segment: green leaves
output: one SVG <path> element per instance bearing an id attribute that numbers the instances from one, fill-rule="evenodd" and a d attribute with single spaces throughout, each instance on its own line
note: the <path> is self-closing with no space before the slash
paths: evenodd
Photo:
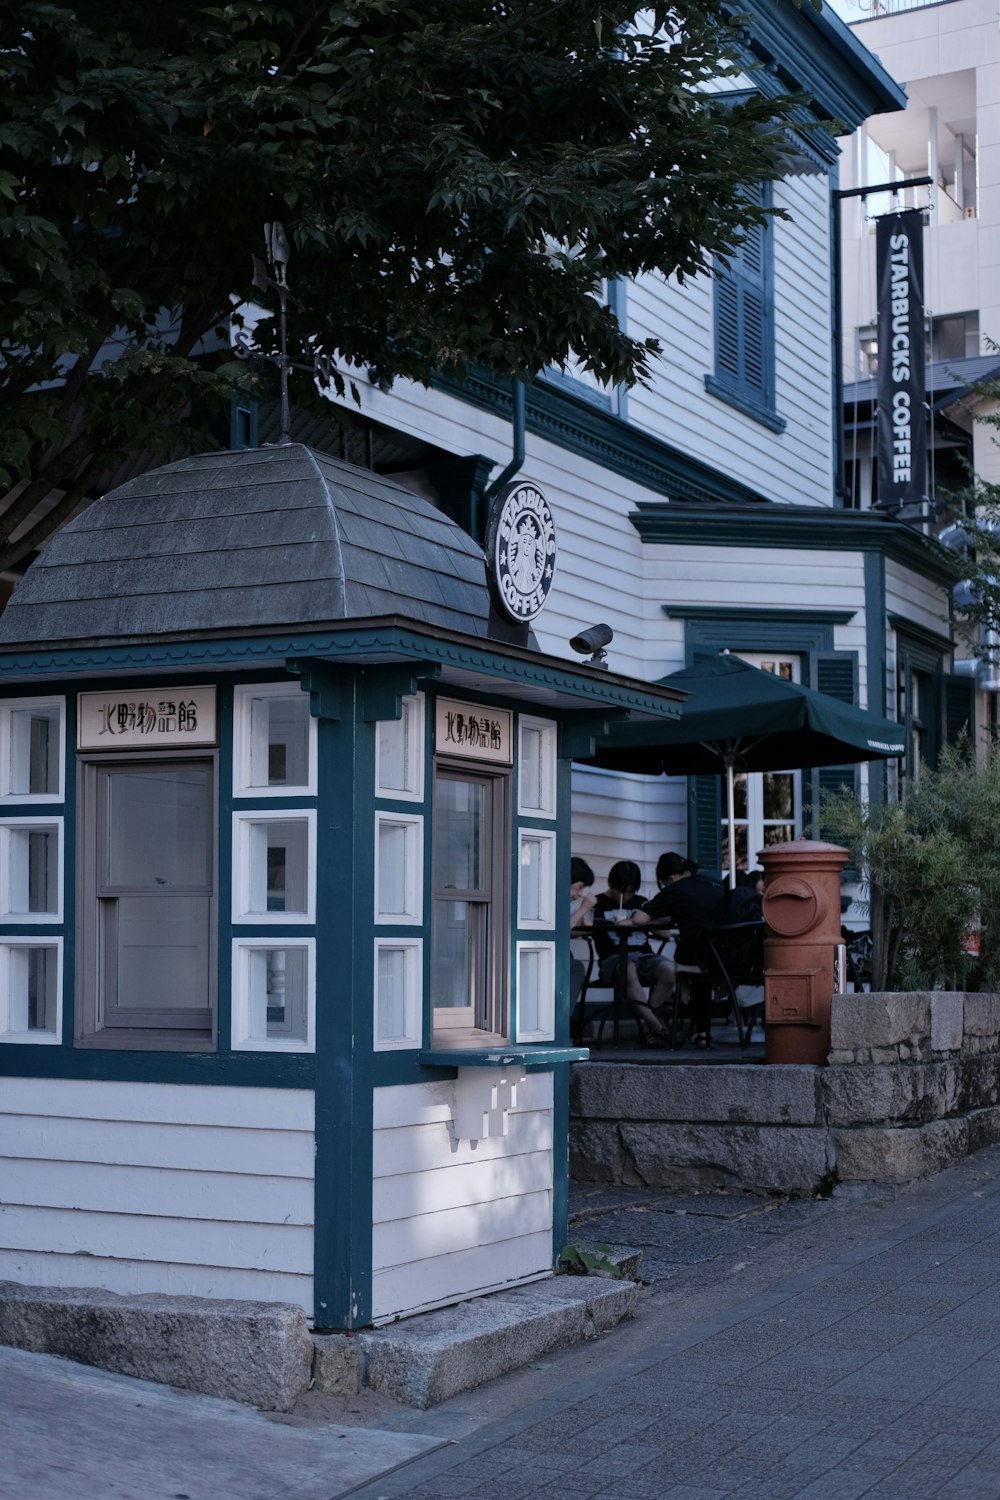
<path id="1" fill-rule="evenodd" d="M 0 21 L 0 462 L 38 491 L 99 489 L 108 468 L 99 455 L 136 441 L 152 462 L 192 431 L 188 413 L 212 398 L 214 356 L 192 357 L 251 288 L 250 260 L 265 222 L 281 219 L 293 241 L 293 287 L 308 313 L 292 326 L 302 354 L 310 337 L 361 365 L 426 382 L 438 368 L 461 374 L 477 362 L 510 377 L 578 356 L 604 382 L 647 380 L 658 344 L 631 338 L 591 296 L 598 277 L 693 277 L 754 218 L 740 187 L 778 170 L 784 101 L 747 96 L 720 111 L 702 87 L 740 53 L 721 0 L 680 15 L 667 7 L 652 28 L 633 25 L 633 6 L 580 0 L 540 5 L 531 0 L 311 0 L 307 5 L 245 0 L 205 8 L 190 0 L 150 8 L 146 0 L 91 0 L 77 12 L 38 0 L 24 0 Z M 115 329 L 148 356 L 117 372 L 118 406 L 111 407 L 98 380 L 98 353 Z M 158 308 L 185 310 L 169 327 L 149 323 Z M 0 565 L 9 565 L 27 534 L 0 549 Z M 67 353 L 76 355 L 72 387 L 63 386 Z M 553 260 L 551 245 L 573 246 L 573 253 Z"/>

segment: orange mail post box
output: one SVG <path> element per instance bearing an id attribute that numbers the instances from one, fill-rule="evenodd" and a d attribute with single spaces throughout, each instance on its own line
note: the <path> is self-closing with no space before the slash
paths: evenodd
<path id="1" fill-rule="evenodd" d="M 758 857 L 767 875 L 762 911 L 768 928 L 765 944 L 765 1054 L 767 1062 L 826 1064 L 830 1046 L 830 1016 L 837 971 L 837 957 L 841 942 L 840 873 L 849 857 L 846 849 L 821 841 L 801 840 L 761 850 Z"/>

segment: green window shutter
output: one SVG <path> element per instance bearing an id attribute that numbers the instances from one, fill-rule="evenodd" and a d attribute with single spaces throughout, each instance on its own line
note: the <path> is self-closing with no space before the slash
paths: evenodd
<path id="1" fill-rule="evenodd" d="M 717 776 L 696 776 L 688 778 L 689 794 L 689 855 L 710 875 L 718 875 L 721 869 L 722 851 L 721 825 L 723 814 L 722 798 L 723 774 Z"/>
<path id="2" fill-rule="evenodd" d="M 835 652 L 815 651 L 810 653 L 809 666 L 810 686 L 843 702 L 855 704 L 858 697 L 858 658 L 856 652 Z M 845 787 L 857 794 L 857 767 L 853 765 L 814 767 L 808 777 L 809 788 L 808 801 L 804 809 L 804 826 L 808 818 L 812 837 L 824 838 L 821 822 L 821 805 L 823 792 L 832 793 Z"/>
<path id="3" fill-rule="evenodd" d="M 943 744 L 955 745 L 964 733 L 972 740 L 975 732 L 975 679 L 944 674 L 941 679 L 942 697 Z"/>
<path id="4" fill-rule="evenodd" d="M 774 393 L 773 309 L 772 273 L 773 241 L 769 223 L 748 227 L 744 240 L 730 255 L 728 267 L 717 264 L 714 285 L 715 357 L 716 379 L 730 386 L 733 391 L 769 408 L 773 403 Z M 765 206 L 769 200 L 769 187 L 759 183 L 753 193 L 756 202 Z"/>

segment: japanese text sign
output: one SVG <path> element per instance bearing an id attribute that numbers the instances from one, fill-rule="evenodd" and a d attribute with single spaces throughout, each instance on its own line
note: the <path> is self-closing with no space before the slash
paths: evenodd
<path id="1" fill-rule="evenodd" d="M 435 714 L 435 750 L 438 755 L 452 755 L 484 762 L 509 765 L 513 762 L 513 715 L 511 710 L 437 698 Z"/>
<path id="2" fill-rule="evenodd" d="M 82 693 L 79 698 L 78 721 L 78 746 L 80 750 L 150 749 L 181 746 L 203 747 L 216 744 L 216 690 L 214 686 L 183 687 L 139 687 Z"/>

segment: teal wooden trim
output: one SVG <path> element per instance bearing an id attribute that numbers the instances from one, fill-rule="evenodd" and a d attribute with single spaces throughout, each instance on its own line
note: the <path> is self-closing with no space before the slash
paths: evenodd
<path id="1" fill-rule="evenodd" d="M 404 1085 L 411 1086 L 423 1083 L 440 1082 L 443 1076 L 441 1068 L 425 1068 L 417 1062 L 418 1048 L 395 1051 L 374 1052 L 372 1078 L 373 1088 Z M 452 1076 L 456 1073 L 454 1068 Z"/>
<path id="2" fill-rule="evenodd" d="M 232 1040 L 232 937 L 237 935 L 232 925 L 233 828 L 234 702 L 233 684 L 225 683 L 219 686 L 217 701 L 219 746 L 217 802 L 216 875 L 217 882 L 215 931 L 218 948 L 216 959 L 217 986 L 216 997 L 217 1048 L 220 1054 L 230 1052 Z"/>
<path id="3" fill-rule="evenodd" d="M 628 719 L 627 712 L 612 712 L 600 713 L 582 712 L 563 716 L 559 737 L 559 758 L 572 760 L 587 757 L 595 753 L 598 742 L 608 737 L 615 727 Z M 675 712 L 670 717 L 679 718 L 682 710 L 682 704 L 678 701 L 674 706 Z"/>
<path id="4" fill-rule="evenodd" d="M 844 609 L 799 609 L 729 606 L 694 606 L 663 604 L 661 608 L 667 617 L 691 622 L 704 621 L 722 625 L 730 623 L 739 627 L 773 623 L 784 627 L 810 625 L 838 626 L 848 624 L 856 617 L 857 611 Z"/>
<path id="5" fill-rule="evenodd" d="M 809 100 L 808 118 L 838 121 L 838 133 L 853 132 L 869 115 L 905 108 L 906 93 L 827 4 L 788 7 L 773 0 L 730 0 L 726 7 L 731 16 L 738 17 L 748 54 L 765 65 L 752 76 L 762 91 L 800 92 Z M 814 130 L 808 135 L 815 148 L 835 161 L 839 149 L 832 132 L 826 139 Z"/>
<path id="6" fill-rule="evenodd" d="M 958 578 L 954 557 L 947 550 L 906 523 L 879 514 L 818 507 L 774 505 L 748 507 L 668 505 L 657 502 L 641 502 L 629 518 L 645 544 L 696 545 L 742 550 L 749 548 L 854 551 L 874 551 L 945 587 L 951 587 Z"/>
<path id="7" fill-rule="evenodd" d="M 425 634 L 402 617 L 390 616 L 375 622 L 350 622 L 322 629 L 308 636 L 281 636 L 191 641 L 184 647 L 169 645 L 148 648 L 151 671 L 182 657 L 190 669 L 190 681 L 218 681 L 209 670 L 217 662 L 293 660 L 309 657 L 330 657 L 321 664 L 332 672 L 337 666 L 364 667 L 366 657 L 393 657 L 463 674 L 470 671 L 496 680 L 488 691 L 511 694 L 523 703 L 522 689 L 544 690 L 533 700 L 538 711 L 564 705 L 565 697 L 661 716 L 672 716 L 674 701 L 670 692 L 619 674 L 581 667 L 523 649 L 439 630 Z M 93 674 L 96 659 L 87 647 L 80 652 L 66 651 L 0 656 L 0 674 L 41 674 L 56 667 Z M 119 647 L 100 653 L 100 670 L 132 663 L 140 648 Z M 435 677 L 437 673 L 417 670 L 418 678 Z M 438 684 L 454 691 L 451 682 Z M 197 672 L 191 658 L 199 658 Z"/>
<path id="8" fill-rule="evenodd" d="M 540 1043 L 514 1044 L 498 1039 L 496 1045 L 473 1048 L 466 1046 L 455 1048 L 428 1049 L 418 1052 L 418 1062 L 426 1068 L 493 1068 L 519 1066 L 543 1070 L 566 1063 L 587 1060 L 590 1055 L 589 1048 Z"/>
<path id="9" fill-rule="evenodd" d="M 421 676 L 424 680 L 437 677 L 439 670 L 419 669 L 407 663 L 400 666 L 369 666 L 364 668 L 362 682 L 363 717 L 366 722 L 376 722 L 380 720 L 399 720 L 402 715 L 402 698 L 417 694 Z"/>
<path id="10" fill-rule="evenodd" d="M 865 651 L 867 682 L 867 707 L 876 714 L 886 715 L 887 664 L 885 557 L 878 552 L 869 550 L 864 555 L 865 613 Z M 868 798 L 875 804 L 884 803 L 886 795 L 886 769 L 884 761 L 869 762 L 868 775 Z"/>
<path id="11" fill-rule="evenodd" d="M 344 715 L 351 700 L 351 694 L 342 670 L 326 662 L 305 660 L 288 660 L 288 671 L 300 675 L 302 688 L 309 693 L 311 714 L 316 719 L 340 720 Z"/>
<path id="12" fill-rule="evenodd" d="M 820 611 L 799 615 L 789 611 L 776 611 L 721 609 L 687 617 L 685 622 L 686 666 L 694 666 L 696 661 L 725 649 L 736 651 L 781 651 L 803 653 L 834 648 L 834 625 L 847 622 Z"/>
<path id="13" fill-rule="evenodd" d="M 195 1053 L 102 1048 L 81 1048 L 0 1043 L 0 1076 L 51 1078 L 116 1082 L 191 1084 L 201 1086 L 314 1089 L 317 1074 L 313 1054 L 239 1053 L 216 1054 L 215 1050 Z"/>
<path id="14" fill-rule="evenodd" d="M 675 501 L 768 503 L 764 494 L 716 471 L 709 465 L 630 424 L 621 416 L 600 410 L 566 390 L 537 383 L 526 390 L 526 430 L 559 447 Z M 436 377 L 431 384 L 443 393 L 508 421 L 512 420 L 512 400 L 508 386 L 479 369 L 463 383 Z"/>
<path id="15" fill-rule="evenodd" d="M 367 1325 L 371 1319 L 372 1122 L 372 921 L 374 794 L 374 726 L 356 723 L 354 683 L 345 694 L 344 716 L 339 723 L 322 718 L 318 725 L 317 908 L 321 941 L 317 943 L 315 1246 L 315 1326 L 319 1329 L 348 1329 Z"/>
<path id="16" fill-rule="evenodd" d="M 552 1221 L 553 1244 L 552 1259 L 555 1266 L 568 1239 L 569 1155 L 569 1084 L 570 1072 L 568 1068 L 556 1067 L 553 1071 L 552 1160 L 553 1168 Z"/>
<path id="17" fill-rule="evenodd" d="M 564 754 L 560 754 L 556 769 L 556 914 L 557 928 L 556 951 L 555 1040 L 564 1045 L 569 1041 L 571 1017 L 570 1012 L 570 946 L 569 913 L 570 862 L 572 854 L 572 759 Z"/>
<path id="18" fill-rule="evenodd" d="M 889 626 L 901 636 L 905 637 L 911 648 L 915 646 L 922 647 L 926 655 L 927 669 L 936 671 L 941 665 L 941 658 L 953 654 L 954 642 L 950 635 L 940 634 L 914 622 L 907 617 L 890 612 L 886 617 Z"/>

